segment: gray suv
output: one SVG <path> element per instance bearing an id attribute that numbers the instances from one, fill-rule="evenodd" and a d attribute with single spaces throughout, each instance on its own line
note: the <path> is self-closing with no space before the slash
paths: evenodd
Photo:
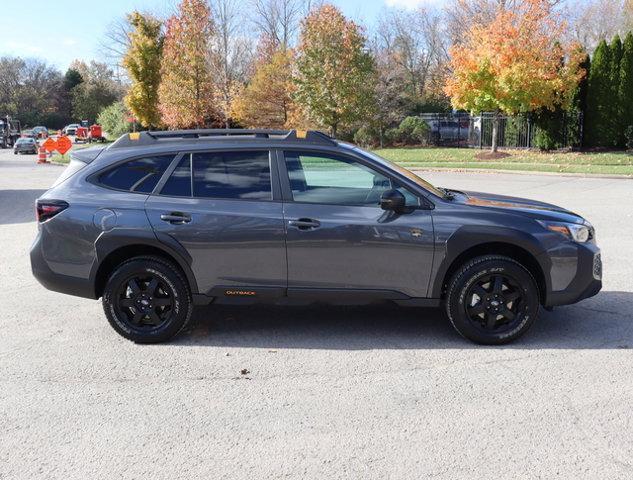
<path id="1" fill-rule="evenodd" d="M 481 344 L 505 344 L 526 332 L 536 319 L 540 308 L 574 303 L 598 293 L 601 288 L 601 261 L 593 227 L 580 216 L 553 205 L 530 200 L 434 187 L 413 173 L 360 148 L 335 140 L 320 132 L 256 130 L 193 130 L 126 134 L 108 147 L 74 151 L 70 164 L 53 186 L 37 202 L 38 234 L 31 251 L 32 270 L 36 278 L 50 290 L 94 299 L 102 297 L 105 314 L 115 331 L 140 344 L 170 340 L 188 324 L 194 305 L 245 302 L 331 301 L 350 303 L 390 301 L 409 306 L 443 306 L 452 325 L 462 336 Z"/>

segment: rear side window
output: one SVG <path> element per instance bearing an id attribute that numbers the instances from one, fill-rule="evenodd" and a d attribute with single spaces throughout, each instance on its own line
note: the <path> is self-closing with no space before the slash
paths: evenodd
<path id="1" fill-rule="evenodd" d="M 191 155 L 187 153 L 181 160 L 176 168 L 172 173 L 160 192 L 163 195 L 183 197 L 191 197 L 191 172 L 190 161 Z"/>
<path id="2" fill-rule="evenodd" d="M 98 183 L 107 187 L 115 189 L 134 192 L 149 193 L 152 191 L 167 168 L 174 158 L 174 155 L 163 155 L 159 156 L 146 157 L 132 160 L 119 165 L 100 174 L 98 178 Z"/>
<path id="3" fill-rule="evenodd" d="M 272 195 L 269 151 L 236 151 L 234 152 L 205 152 L 192 154 L 193 168 L 193 193 L 194 197 L 211 198 L 262 200 L 272 200 Z"/>

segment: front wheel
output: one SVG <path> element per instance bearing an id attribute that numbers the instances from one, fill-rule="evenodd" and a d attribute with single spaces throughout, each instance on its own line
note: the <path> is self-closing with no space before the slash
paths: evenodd
<path id="1" fill-rule="evenodd" d="M 509 257 L 489 255 L 470 260 L 453 276 L 449 283 L 446 298 L 446 312 L 453 327 L 464 337 L 476 343 L 490 345 L 506 344 L 520 337 L 532 326 L 538 315 L 540 302 L 537 284 L 530 272 L 522 265 Z"/>
<path id="2" fill-rule="evenodd" d="M 105 288 L 102 301 L 105 314 L 112 327 L 122 336 L 137 343 L 157 343 L 169 340 L 185 328 L 191 318 L 193 303 L 188 283 L 178 268 L 170 262 L 158 257 L 136 257 L 121 263 L 110 276 Z"/>

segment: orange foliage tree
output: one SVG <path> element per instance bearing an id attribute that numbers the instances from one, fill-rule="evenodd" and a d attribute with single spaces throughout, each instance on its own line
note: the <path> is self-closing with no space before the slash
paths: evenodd
<path id="1" fill-rule="evenodd" d="M 209 57 L 209 43 L 214 31 L 209 6 L 205 0 L 183 0 L 179 6 L 178 14 L 167 21 L 161 69 L 161 82 L 159 88 L 159 110 L 164 124 L 170 128 L 184 128 L 199 127 L 209 123 L 217 116 L 214 94 L 214 83 L 212 78 Z"/>
<path id="2" fill-rule="evenodd" d="M 295 106 L 291 98 L 294 88 L 290 73 L 293 67 L 293 53 L 289 50 L 279 49 L 268 58 L 259 62 L 251 80 L 241 91 L 234 101 L 232 107 L 232 114 L 240 123 L 248 127 L 273 128 L 282 128 L 289 127 L 289 121 Z"/>
<path id="3" fill-rule="evenodd" d="M 564 43 L 566 23 L 552 12 L 550 0 L 524 0 L 519 7 L 511 10 L 503 6 L 499 7 L 493 20 L 486 24 L 474 24 L 466 34 L 463 43 L 450 48 L 450 65 L 452 72 L 445 86 L 445 93 L 450 96 L 453 108 L 479 112 L 493 112 L 492 152 L 497 151 L 498 140 L 498 117 L 499 113 L 512 114 L 529 112 L 544 108 L 552 110 L 559 106 L 565 107 L 571 100 L 575 87 L 586 73 L 581 69 L 582 55 L 577 45 Z"/>

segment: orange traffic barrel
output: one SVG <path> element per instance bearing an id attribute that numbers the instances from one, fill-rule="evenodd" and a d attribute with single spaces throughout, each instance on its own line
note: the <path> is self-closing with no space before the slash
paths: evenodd
<path id="1" fill-rule="evenodd" d="M 48 163 L 46 149 L 42 146 L 40 146 L 38 152 L 38 158 L 37 163 L 40 164 Z"/>

